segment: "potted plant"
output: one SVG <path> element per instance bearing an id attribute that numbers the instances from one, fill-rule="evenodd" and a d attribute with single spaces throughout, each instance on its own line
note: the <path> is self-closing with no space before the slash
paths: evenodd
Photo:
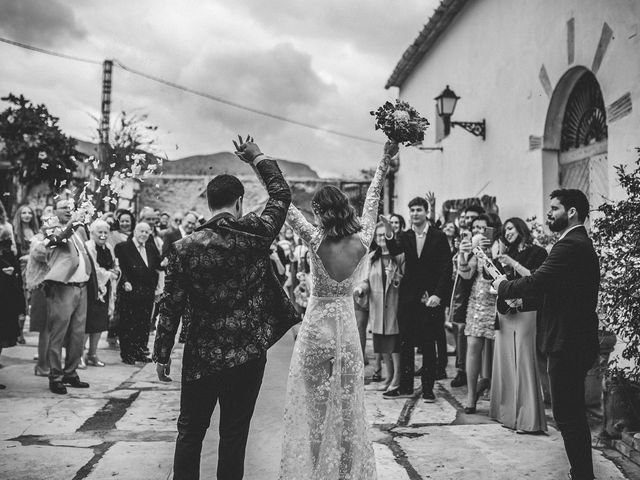
<path id="1" fill-rule="evenodd" d="M 599 214 L 593 223 L 593 232 L 594 244 L 600 259 L 602 278 L 600 290 L 600 314 L 607 331 L 621 340 L 625 344 L 620 357 L 608 362 L 609 366 L 606 374 L 603 398 L 604 434 L 619 437 L 622 431 L 640 430 L 640 318 L 640 157 L 629 171 L 623 166 L 615 166 L 619 183 L 626 193 L 626 197 L 616 201 L 608 201 L 598 207 Z"/>

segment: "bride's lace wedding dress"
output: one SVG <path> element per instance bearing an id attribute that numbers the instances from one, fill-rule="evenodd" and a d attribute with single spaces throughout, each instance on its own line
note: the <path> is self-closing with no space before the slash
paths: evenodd
<path id="1" fill-rule="evenodd" d="M 375 229 L 380 195 L 388 166 L 384 158 L 379 165 L 368 191 L 361 219 L 363 229 L 359 234 L 364 250 L 357 267 L 349 277 L 341 281 L 332 279 L 316 251 L 324 239 L 323 232 L 310 224 L 294 205 L 290 207 L 287 221 L 309 247 L 311 273 L 310 278 L 310 296 L 305 316 L 296 341 L 289 372 L 284 418 L 285 429 L 279 480 L 376 480 L 375 458 L 369 437 L 364 402 L 364 367 L 354 310 L 353 291 L 366 258 Z"/>

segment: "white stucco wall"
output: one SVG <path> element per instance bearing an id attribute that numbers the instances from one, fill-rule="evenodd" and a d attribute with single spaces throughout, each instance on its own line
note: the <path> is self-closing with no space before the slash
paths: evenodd
<path id="1" fill-rule="evenodd" d="M 461 97 L 453 117 L 454 121 L 478 121 L 485 118 L 487 123 L 487 140 L 483 141 L 458 127 L 452 128 L 451 134 L 440 142 L 445 152 L 423 152 L 411 147 L 401 151 L 401 166 L 397 176 L 396 210 L 406 215 L 408 199 L 429 190 L 435 191 L 439 207 L 444 200 L 487 194 L 497 196 L 501 217 L 543 215 L 547 201 L 543 196 L 542 150 L 529 151 L 529 135 L 542 136 L 550 100 L 539 79 L 540 68 L 544 63 L 553 88 L 567 70 L 579 64 L 591 69 L 604 21 L 613 29 L 613 37 L 597 74 L 606 107 L 626 92 L 631 92 L 633 112 L 608 126 L 610 196 L 621 196 L 615 185 L 613 165 L 633 162 L 637 157 L 635 147 L 640 146 L 640 0 L 474 0 L 467 5 L 432 48 L 400 90 L 400 97 L 408 101 L 435 123 L 435 98 L 448 84 Z M 569 65 L 567 53 L 567 20 L 575 17 L 575 61 Z M 435 146 L 435 127 L 428 131 L 424 145 Z"/>

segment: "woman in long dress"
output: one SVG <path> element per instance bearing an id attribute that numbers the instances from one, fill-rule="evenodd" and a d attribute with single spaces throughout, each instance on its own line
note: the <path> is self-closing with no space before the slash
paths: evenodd
<path id="1" fill-rule="evenodd" d="M 398 151 L 397 144 L 388 142 L 367 194 L 362 217 L 358 219 L 346 196 L 337 187 L 325 186 L 315 194 L 312 204 L 318 228 L 309 223 L 296 207 L 291 205 L 288 216 L 288 223 L 308 246 L 311 271 L 309 282 L 311 291 L 306 312 L 296 341 L 289 372 L 284 418 L 285 427 L 280 474 L 280 480 L 374 480 L 376 476 L 375 458 L 369 437 L 364 404 L 364 365 L 354 310 L 353 291 L 367 257 L 367 252 L 375 230 L 380 195 L 391 157 Z"/>
<path id="2" fill-rule="evenodd" d="M 547 430 L 540 375 L 537 365 L 536 350 L 536 317 L 541 305 L 539 300 L 527 298 L 511 305 L 498 301 L 499 328 L 496 332 L 493 371 L 493 383 L 490 407 L 490 417 L 502 423 L 505 427 L 524 433 L 535 433 Z M 529 276 L 543 263 L 547 256 L 546 250 L 533 244 L 531 233 L 525 222 L 519 218 L 511 218 L 504 223 L 502 235 L 507 244 L 506 253 L 497 257 L 507 271 L 509 280 Z"/>

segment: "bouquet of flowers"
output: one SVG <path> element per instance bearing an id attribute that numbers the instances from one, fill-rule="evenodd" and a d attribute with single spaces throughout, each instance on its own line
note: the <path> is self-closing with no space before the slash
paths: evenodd
<path id="1" fill-rule="evenodd" d="M 375 129 L 383 131 L 389 139 L 399 144 L 403 144 L 407 146 L 420 143 L 424 140 L 424 133 L 429 124 L 428 120 L 406 102 L 396 99 L 395 104 L 387 102 L 375 111 L 371 111 L 370 114 L 376 117 Z"/>

